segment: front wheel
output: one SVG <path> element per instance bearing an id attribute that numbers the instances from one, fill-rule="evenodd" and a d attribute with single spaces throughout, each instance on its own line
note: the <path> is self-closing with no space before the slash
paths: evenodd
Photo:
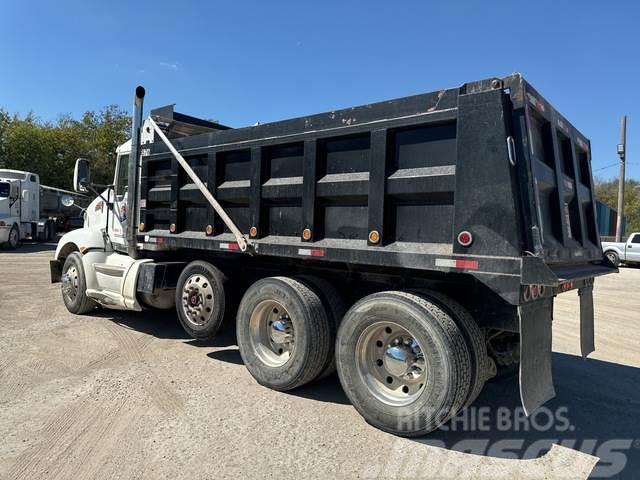
<path id="1" fill-rule="evenodd" d="M 339 329 L 336 347 L 337 369 L 342 386 L 355 408 L 372 425 L 385 431 L 404 436 L 419 436 L 436 429 L 452 417 L 463 407 L 472 387 L 471 368 L 473 364 L 463 335 L 451 316 L 435 303 L 421 296 L 405 292 L 389 291 L 373 294 L 359 301 L 347 312 Z"/>
<path id="2" fill-rule="evenodd" d="M 77 252 L 73 252 L 66 259 L 63 267 L 61 279 L 62 281 L 62 292 L 63 300 L 68 311 L 74 314 L 84 314 L 96 308 L 97 303 L 86 295 L 86 279 L 81 254 Z"/>
<path id="3" fill-rule="evenodd" d="M 16 225 L 14 225 L 10 231 L 8 239 L 6 244 L 8 249 L 13 250 L 15 250 L 19 244 L 19 231 Z"/>

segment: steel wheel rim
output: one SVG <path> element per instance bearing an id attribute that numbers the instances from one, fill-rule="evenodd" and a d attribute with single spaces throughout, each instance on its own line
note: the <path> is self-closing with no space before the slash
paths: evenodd
<path id="1" fill-rule="evenodd" d="M 367 327 L 360 335 L 356 345 L 356 363 L 358 372 L 362 380 L 374 397 L 387 405 L 394 406 L 404 406 L 413 403 L 422 394 L 427 378 L 427 371 L 423 349 L 410 331 L 396 323 L 387 321 L 378 321 Z"/>
<path id="2" fill-rule="evenodd" d="M 609 259 L 611 263 L 615 263 L 616 258 L 615 254 L 611 253 L 607 253 L 606 255 L 608 259 Z"/>
<path id="3" fill-rule="evenodd" d="M 263 363 L 271 367 L 281 367 L 289 361 L 295 348 L 295 338 L 293 324 L 289 313 L 279 302 L 272 300 L 266 300 L 259 303 L 254 309 L 250 318 L 250 338 L 254 352 Z"/>
<path id="4" fill-rule="evenodd" d="M 73 265 L 71 265 L 62 277 L 62 289 L 63 293 L 67 299 L 71 302 L 73 302 L 77 296 L 79 287 L 78 274 L 77 268 Z"/>
<path id="5" fill-rule="evenodd" d="M 192 274 L 186 281 L 183 287 L 181 304 L 183 312 L 187 322 L 197 327 L 201 327 L 209 322 L 213 314 L 214 300 L 213 289 L 209 280 L 203 274 Z"/>

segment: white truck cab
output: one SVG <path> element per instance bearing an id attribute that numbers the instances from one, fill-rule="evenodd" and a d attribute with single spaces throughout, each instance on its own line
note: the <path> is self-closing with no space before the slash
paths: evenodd
<path id="1" fill-rule="evenodd" d="M 38 174 L 30 172 L 7 169 L 0 169 L 0 244 L 12 249 L 16 248 L 21 240 L 28 239 L 47 241 L 51 240 L 55 234 L 55 224 L 53 220 L 42 214 L 40 205 L 41 187 Z M 52 190 L 59 190 L 49 187 L 43 187 Z"/>
<path id="2" fill-rule="evenodd" d="M 63 298 L 68 309 L 74 313 L 84 313 L 94 308 L 98 304 L 109 309 L 135 310 L 140 311 L 142 307 L 137 299 L 136 284 L 140 265 L 152 261 L 148 259 L 135 259 L 127 253 L 126 231 L 125 221 L 128 214 L 127 205 L 129 162 L 131 151 L 131 139 L 116 149 L 117 156 L 113 183 L 100 192 L 93 192 L 98 195 L 87 207 L 84 226 L 63 235 L 59 241 L 51 267 L 52 280 L 63 282 Z M 149 299 L 155 308 L 173 308 L 173 294 L 160 299 Z M 75 178 L 84 174 L 78 172 L 78 167 L 89 168 L 85 160 L 79 160 L 76 166 Z M 143 142 L 150 141 L 143 136 Z"/>

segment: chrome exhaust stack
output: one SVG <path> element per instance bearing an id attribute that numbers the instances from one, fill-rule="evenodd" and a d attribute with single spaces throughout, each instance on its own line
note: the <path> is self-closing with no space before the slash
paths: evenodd
<path id="1" fill-rule="evenodd" d="M 126 228 L 127 252 L 130 257 L 136 259 L 137 257 L 137 215 L 138 183 L 138 176 L 140 169 L 141 161 L 140 154 L 142 117 L 143 113 L 143 102 L 145 94 L 145 89 L 141 86 L 137 86 L 135 91 L 133 109 L 131 137 L 131 148 L 128 173 L 127 209 Z"/>

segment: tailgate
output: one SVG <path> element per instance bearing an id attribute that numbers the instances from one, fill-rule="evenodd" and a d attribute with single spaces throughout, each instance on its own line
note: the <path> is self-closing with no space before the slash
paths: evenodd
<path id="1" fill-rule="evenodd" d="M 530 222 L 528 234 L 530 251 L 549 264 L 582 264 L 602 260 L 602 253 L 596 220 L 595 202 L 591 170 L 591 155 L 589 141 L 528 84 L 523 81 L 520 113 L 520 123 L 523 127 L 521 151 L 525 161 L 520 163 L 521 178 L 530 194 L 527 204 Z"/>

